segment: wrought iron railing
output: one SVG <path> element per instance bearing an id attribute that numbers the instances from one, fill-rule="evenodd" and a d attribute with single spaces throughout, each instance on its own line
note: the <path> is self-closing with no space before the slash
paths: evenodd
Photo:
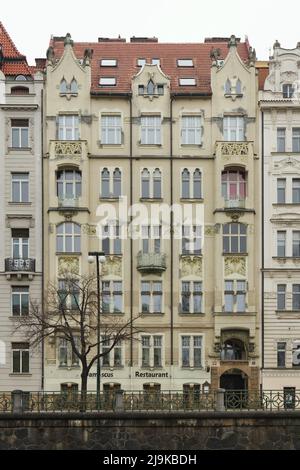
<path id="1" fill-rule="evenodd" d="M 5 271 L 8 272 L 35 272 L 35 259 L 29 258 L 28 259 L 22 258 L 6 258 L 5 261 Z"/>
<path id="2" fill-rule="evenodd" d="M 0 392 L 0 413 L 11 412 L 31 413 L 48 412 L 112 412 L 191 412 L 214 411 L 226 411 L 230 412 L 239 411 L 281 411 L 300 410 L 300 391 L 291 389 L 276 391 L 248 391 L 242 390 L 236 391 L 212 391 L 205 393 L 198 391 L 190 391 L 186 392 L 178 391 L 103 391 L 98 396 L 96 392 L 88 392 L 84 394 L 80 392 Z"/>

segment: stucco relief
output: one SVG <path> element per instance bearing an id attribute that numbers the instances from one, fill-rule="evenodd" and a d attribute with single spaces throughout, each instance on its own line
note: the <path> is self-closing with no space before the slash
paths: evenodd
<path id="1" fill-rule="evenodd" d="M 79 259 L 76 257 L 70 257 L 66 256 L 64 257 L 59 257 L 58 262 L 58 275 L 64 275 L 67 271 L 68 273 L 70 272 L 75 274 L 79 274 Z"/>
<path id="2" fill-rule="evenodd" d="M 102 274 L 105 276 L 111 275 L 115 276 L 122 277 L 122 259 L 120 256 L 110 255 L 111 256 L 106 256 L 106 260 L 104 264 L 103 262 L 102 269 Z"/>
<path id="3" fill-rule="evenodd" d="M 181 257 L 180 270 L 181 277 L 183 277 L 193 275 L 198 276 L 202 276 L 202 258 L 198 256 L 189 255 Z"/>
<path id="4" fill-rule="evenodd" d="M 245 277 L 246 275 L 246 258 L 230 256 L 231 257 L 226 257 L 224 261 L 225 271 L 225 276 L 229 276 L 233 274 L 240 274 L 240 275 Z"/>
<path id="5" fill-rule="evenodd" d="M 222 156 L 226 157 L 227 156 L 248 156 L 249 154 L 249 146 L 247 142 L 230 142 L 228 143 L 222 143 L 221 146 L 221 150 Z"/>
<path id="6" fill-rule="evenodd" d="M 206 225 L 204 230 L 205 234 L 205 235 L 209 236 L 213 236 L 218 233 L 219 233 L 219 229 L 217 225 Z"/>
<path id="7" fill-rule="evenodd" d="M 91 236 L 95 236 L 97 233 L 97 229 L 96 225 L 84 224 L 80 227 L 82 228 L 82 233 Z"/>
<path id="8" fill-rule="evenodd" d="M 59 141 L 55 143 L 55 154 L 58 156 L 63 155 L 81 155 L 82 153 L 82 142 L 65 142 Z"/>

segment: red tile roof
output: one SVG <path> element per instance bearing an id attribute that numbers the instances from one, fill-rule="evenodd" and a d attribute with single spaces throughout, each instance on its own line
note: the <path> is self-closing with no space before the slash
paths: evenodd
<path id="1" fill-rule="evenodd" d="M 265 81 L 269 74 L 269 67 L 267 66 L 265 67 L 259 67 L 258 70 L 258 76 L 259 90 L 264 90 L 264 87 Z"/>
<path id="2" fill-rule="evenodd" d="M 169 43 L 147 42 L 133 42 L 109 41 L 93 43 L 74 42 L 74 53 L 78 59 L 83 59 L 85 49 L 93 49 L 92 68 L 92 84 L 91 91 L 101 93 L 131 93 L 131 78 L 141 69 L 137 65 L 137 58 L 145 58 L 149 64 L 152 58 L 159 58 L 162 71 L 171 78 L 171 92 L 176 93 L 210 93 L 211 60 L 210 53 L 212 48 L 220 48 L 220 59 L 225 59 L 228 53 L 228 40 L 221 38 L 217 42 L 195 43 Z M 54 49 L 55 56 L 58 58 L 62 56 L 64 49 L 64 37 L 54 37 L 49 43 Z M 248 42 L 238 43 L 238 53 L 243 61 L 247 61 L 249 50 Z M 116 86 L 99 87 L 99 78 L 101 77 L 116 77 L 117 82 Z M 100 59 L 117 59 L 118 67 L 100 67 Z M 196 78 L 196 86 L 179 86 L 179 78 Z M 193 59 L 194 67 L 177 67 L 177 59 Z"/>
<path id="3" fill-rule="evenodd" d="M 31 69 L 27 63 L 26 57 L 19 52 L 11 38 L 1 22 L 0 23 L 0 68 L 5 75 L 12 75 L 12 76 L 21 74 L 24 75 L 32 75 Z"/>

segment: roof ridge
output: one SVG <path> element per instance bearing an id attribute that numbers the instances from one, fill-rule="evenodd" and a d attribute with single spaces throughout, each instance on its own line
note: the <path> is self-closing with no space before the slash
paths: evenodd
<path id="1" fill-rule="evenodd" d="M 1 42 L 1 32 L 5 37 L 6 35 L 6 40 L 8 41 L 9 45 L 16 55 L 17 56 L 26 60 L 26 57 L 22 54 L 19 51 L 11 37 L 1 21 L 0 22 L 0 44 Z"/>

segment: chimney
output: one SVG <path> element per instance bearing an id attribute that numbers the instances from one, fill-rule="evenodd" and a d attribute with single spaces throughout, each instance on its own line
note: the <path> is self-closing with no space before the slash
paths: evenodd
<path id="1" fill-rule="evenodd" d="M 136 37 L 134 36 L 130 38 L 130 42 L 133 43 L 158 43 L 158 38 L 154 37 L 151 38 L 147 37 Z"/>

